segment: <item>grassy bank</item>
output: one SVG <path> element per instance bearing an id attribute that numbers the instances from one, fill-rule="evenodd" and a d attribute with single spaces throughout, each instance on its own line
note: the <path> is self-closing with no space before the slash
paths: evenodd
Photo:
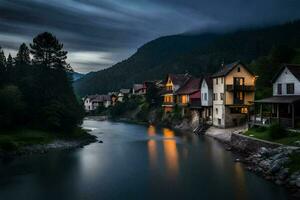
<path id="1" fill-rule="evenodd" d="M 72 133 L 60 133 L 48 131 L 39 130 L 27 129 L 21 129 L 13 130 L 1 131 L 0 136 L 0 150 L 5 151 L 15 151 L 23 147 L 32 145 L 41 144 L 47 144 L 52 142 L 56 140 L 82 140 L 89 139 L 94 136 L 89 135 L 86 131 L 80 128 L 76 128 Z"/>
<path id="2" fill-rule="evenodd" d="M 295 141 L 300 141 L 300 133 L 288 131 L 278 130 L 274 130 L 271 128 L 260 127 L 258 128 L 252 128 L 245 132 L 245 135 L 256 138 L 268 141 L 279 143 L 284 145 L 288 145 L 295 146 Z M 277 131 L 282 132 L 274 136 L 274 132 Z"/>

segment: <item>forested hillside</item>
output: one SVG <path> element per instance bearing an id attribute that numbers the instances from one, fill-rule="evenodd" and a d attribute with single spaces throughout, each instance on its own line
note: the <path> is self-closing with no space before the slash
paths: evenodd
<path id="1" fill-rule="evenodd" d="M 247 64 L 251 64 L 252 69 L 259 74 L 269 72 L 266 80 L 262 75 L 258 86 L 265 86 L 264 84 L 270 80 L 268 76 L 272 76 L 275 70 L 281 62 L 297 62 L 297 48 L 300 47 L 300 20 L 295 22 L 276 26 L 253 29 L 241 30 L 224 34 L 220 34 L 204 33 L 196 35 L 178 35 L 162 37 L 152 41 L 144 45 L 132 56 L 126 60 L 116 64 L 110 68 L 89 74 L 74 83 L 75 89 L 78 95 L 82 96 L 87 94 L 100 93 L 104 93 L 126 87 L 130 87 L 133 83 L 151 79 L 160 79 L 169 73 L 179 73 L 188 72 L 195 75 L 198 75 L 215 72 L 222 62 L 228 63 L 236 60 L 240 60 Z M 263 96 L 270 93 L 263 88 L 258 89 L 262 91 L 258 96 Z M 275 56 L 280 58 L 276 60 Z"/>

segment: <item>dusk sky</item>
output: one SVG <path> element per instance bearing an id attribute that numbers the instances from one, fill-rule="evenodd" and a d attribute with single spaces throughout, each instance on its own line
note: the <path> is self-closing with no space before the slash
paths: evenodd
<path id="1" fill-rule="evenodd" d="M 138 47 L 147 42 L 160 36 L 194 31 L 213 30 L 229 30 L 242 27 L 257 26 L 280 23 L 300 18 L 300 0 L 294 0 L 201 0 L 0 0 L 0 43 L 6 54 L 9 52 L 15 55 L 17 49 L 22 42 L 29 44 L 34 36 L 41 32 L 48 31 L 53 33 L 65 44 L 65 49 L 69 51 L 68 60 L 76 71 L 86 73 L 92 71 L 98 71 L 126 58 L 135 52 Z"/>

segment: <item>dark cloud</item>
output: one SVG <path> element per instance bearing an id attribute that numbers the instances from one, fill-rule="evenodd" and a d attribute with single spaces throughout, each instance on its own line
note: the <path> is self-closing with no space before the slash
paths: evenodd
<path id="1" fill-rule="evenodd" d="M 137 47 L 150 40 L 163 35 L 194 31 L 200 31 L 205 29 L 226 30 L 234 28 L 269 24 L 282 22 L 300 18 L 300 1 L 295 0 L 223 0 L 103 0 L 6 0 L 0 0 L 0 45 L 13 52 L 23 41 L 29 43 L 34 36 L 40 32 L 47 31 L 53 32 L 65 45 L 66 49 L 70 52 L 69 60 L 76 70 L 84 72 L 98 70 L 110 66 L 114 63 L 123 59 L 130 55 Z"/>

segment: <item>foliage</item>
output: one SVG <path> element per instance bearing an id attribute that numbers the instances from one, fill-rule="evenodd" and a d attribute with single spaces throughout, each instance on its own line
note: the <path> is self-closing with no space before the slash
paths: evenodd
<path id="1" fill-rule="evenodd" d="M 276 124 L 273 124 L 269 127 L 268 132 L 269 130 L 269 134 L 271 138 L 272 139 L 279 139 L 285 137 L 286 134 L 285 129 L 278 123 L 274 123 Z"/>
<path id="2" fill-rule="evenodd" d="M 30 48 L 33 55 L 33 62 L 31 62 L 29 49 L 24 43 L 20 46 L 19 51 L 14 59 L 9 55 L 7 61 L 1 50 L 0 51 L 0 76 L 0 119 L 1 121 L 0 128 L 9 128 L 14 125 L 15 128 L 24 127 L 29 127 L 41 129 L 68 132 L 72 132 L 82 121 L 84 114 L 83 109 L 78 102 L 72 88 L 71 81 L 66 73 L 71 70 L 65 60 L 68 53 L 62 49 L 63 45 L 58 41 L 56 37 L 49 33 L 43 33 L 34 38 Z M 1 69 L 1 64 L 5 66 Z"/>
<path id="3" fill-rule="evenodd" d="M 10 86 L 6 86 L 1 89 L 0 90 L 0 128 L 6 128 L 14 126 L 14 123 L 19 122 L 24 115 L 25 110 L 25 103 L 23 102 L 22 95 L 18 87 L 17 86 L 9 85 Z"/>
<path id="4" fill-rule="evenodd" d="M 141 107 L 141 109 L 139 113 L 137 114 L 137 118 L 142 121 L 147 122 L 148 122 L 148 115 L 150 110 L 150 106 L 146 101 Z"/>
<path id="5" fill-rule="evenodd" d="M 238 60 L 240 60 L 247 64 L 253 63 L 253 70 L 260 76 L 258 80 L 258 94 L 260 98 L 270 94 L 270 82 L 275 72 L 280 66 L 277 62 L 294 61 L 289 59 L 293 56 L 293 49 L 300 47 L 300 20 L 287 24 L 262 28 L 235 31 L 230 33 L 217 34 L 174 35 L 156 39 L 142 46 L 134 55 L 110 68 L 89 74 L 74 83 L 75 90 L 81 96 L 93 93 L 106 93 L 110 91 L 114 91 L 122 87 L 131 87 L 133 83 L 142 82 L 145 80 L 151 80 L 164 79 L 168 73 L 184 73 L 187 71 L 196 76 L 203 74 L 212 73 L 216 72 L 222 62 L 229 63 Z M 269 54 L 275 55 L 270 59 Z"/>

